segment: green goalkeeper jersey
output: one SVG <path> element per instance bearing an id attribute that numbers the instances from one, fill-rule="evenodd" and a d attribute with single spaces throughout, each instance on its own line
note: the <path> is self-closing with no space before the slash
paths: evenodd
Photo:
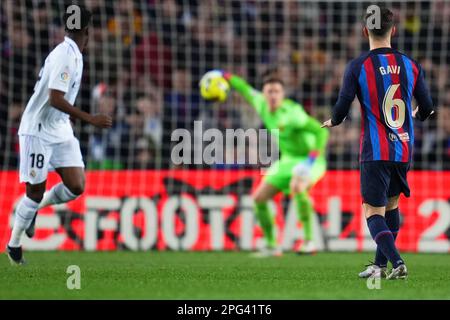
<path id="1" fill-rule="evenodd" d="M 281 105 L 273 112 L 270 111 L 268 103 L 262 93 L 251 87 L 244 79 L 232 74 L 229 80 L 230 85 L 244 97 L 247 102 L 253 106 L 261 118 L 265 126 L 269 130 L 278 129 L 278 133 L 272 130 L 272 134 L 278 134 L 278 142 L 282 157 L 286 156 L 300 158 L 307 157 L 311 151 L 319 151 L 323 157 L 329 134 L 327 129 L 321 128 L 321 124 L 314 118 L 308 115 L 300 104 L 288 99 L 284 99 Z"/>

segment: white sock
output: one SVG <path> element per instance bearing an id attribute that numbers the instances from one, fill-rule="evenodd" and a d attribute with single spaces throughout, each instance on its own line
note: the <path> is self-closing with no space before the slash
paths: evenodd
<path id="1" fill-rule="evenodd" d="M 24 196 L 20 201 L 16 208 L 15 215 L 15 219 L 13 228 L 10 240 L 8 244 L 11 247 L 20 247 L 21 243 L 21 240 L 23 233 L 30 224 L 33 219 L 35 214 L 38 209 L 39 204 L 26 196 Z"/>
<path id="2" fill-rule="evenodd" d="M 51 190 L 45 193 L 43 198 L 39 205 L 38 209 L 42 209 L 42 208 L 56 204 L 66 203 L 67 202 L 75 199 L 79 196 L 73 194 L 63 183 L 58 183 L 60 184 L 55 185 Z"/>

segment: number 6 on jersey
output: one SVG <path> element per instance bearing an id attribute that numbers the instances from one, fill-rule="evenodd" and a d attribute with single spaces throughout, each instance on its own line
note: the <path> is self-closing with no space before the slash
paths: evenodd
<path id="1" fill-rule="evenodd" d="M 392 84 L 388 89 L 385 95 L 383 102 L 383 108 L 384 118 L 386 123 L 390 128 L 394 129 L 398 129 L 402 127 L 404 123 L 405 119 L 405 111 L 406 107 L 404 101 L 400 99 L 394 99 L 395 93 L 400 86 L 400 84 Z M 393 110 L 395 113 L 395 118 L 394 120 Z"/>

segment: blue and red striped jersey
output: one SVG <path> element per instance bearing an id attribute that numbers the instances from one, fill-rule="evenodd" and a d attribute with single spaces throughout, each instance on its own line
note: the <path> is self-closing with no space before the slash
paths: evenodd
<path id="1" fill-rule="evenodd" d="M 414 95 L 419 103 L 419 109 L 432 110 L 432 103 L 429 92 L 425 82 L 421 66 L 415 61 L 406 55 L 391 48 L 379 48 L 364 54 L 349 63 L 345 72 L 343 85 L 340 92 L 339 99 L 333 111 L 332 123 L 336 124 L 342 122 L 349 110 L 349 106 L 356 95 L 361 105 L 361 116 L 360 161 L 374 161 L 381 160 L 385 161 L 406 162 L 411 161 L 414 142 L 414 132 L 412 114 L 412 100 Z"/>

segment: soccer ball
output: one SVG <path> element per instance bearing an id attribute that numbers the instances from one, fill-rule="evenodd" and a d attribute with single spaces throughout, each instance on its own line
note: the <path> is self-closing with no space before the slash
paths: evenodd
<path id="1" fill-rule="evenodd" d="M 199 83 L 201 96 L 206 100 L 213 101 L 224 102 L 227 98 L 230 90 L 230 86 L 227 80 L 223 78 L 222 73 L 216 70 L 208 72 L 204 74 Z"/>

